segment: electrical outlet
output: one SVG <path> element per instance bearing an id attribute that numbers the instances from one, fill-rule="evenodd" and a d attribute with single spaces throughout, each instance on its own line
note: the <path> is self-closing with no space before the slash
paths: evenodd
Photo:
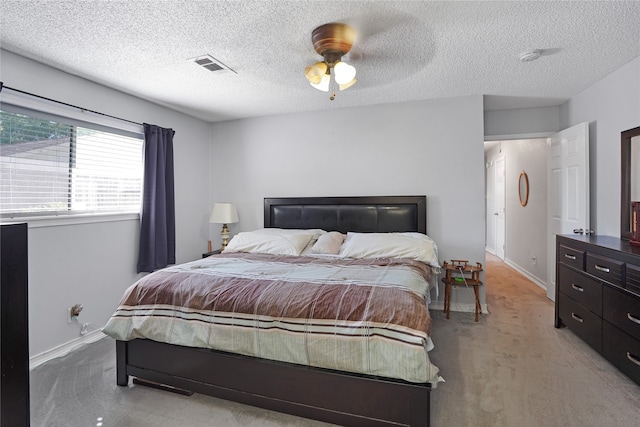
<path id="1" fill-rule="evenodd" d="M 83 308 L 83 306 L 79 304 L 76 304 L 70 308 L 67 309 L 67 324 L 69 324 L 75 321 L 78 321 L 78 317 Z"/>

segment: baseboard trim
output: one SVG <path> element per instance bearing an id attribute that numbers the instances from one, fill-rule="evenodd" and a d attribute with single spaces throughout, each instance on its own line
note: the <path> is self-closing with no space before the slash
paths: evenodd
<path id="1" fill-rule="evenodd" d="M 29 365 L 30 370 L 34 369 L 42 364 L 59 357 L 65 356 L 80 346 L 95 342 L 107 336 L 99 330 L 97 330 L 58 346 L 30 358 Z"/>
<path id="2" fill-rule="evenodd" d="M 546 284 L 536 277 L 508 259 L 505 258 L 504 262 L 509 266 L 524 276 L 538 286 L 547 292 L 547 288 Z"/>

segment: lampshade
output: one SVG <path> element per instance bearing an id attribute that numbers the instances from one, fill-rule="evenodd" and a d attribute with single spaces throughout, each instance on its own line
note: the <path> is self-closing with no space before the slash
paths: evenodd
<path id="1" fill-rule="evenodd" d="M 231 203 L 215 203 L 213 207 L 209 221 L 210 223 L 214 223 L 229 224 L 238 222 L 238 215 L 236 205 Z"/>

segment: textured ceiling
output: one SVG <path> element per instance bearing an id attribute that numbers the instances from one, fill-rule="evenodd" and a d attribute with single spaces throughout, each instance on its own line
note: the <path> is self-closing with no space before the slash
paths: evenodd
<path id="1" fill-rule="evenodd" d="M 559 104 L 640 55 L 640 1 L 557 2 L 303 1 L 0 1 L 0 48 L 209 121 L 404 101 L 472 95 L 487 95 L 485 109 L 521 108 Z M 356 66 L 358 83 L 330 102 L 326 93 L 313 89 L 303 76 L 304 67 L 320 59 L 310 43 L 312 29 L 328 22 L 350 23 L 359 33 L 353 48 L 344 60 Z M 210 54 L 237 72 L 215 73 L 196 65 L 187 59 Z M 542 58 L 525 64 L 517 59 L 523 51 L 543 48 Z"/>

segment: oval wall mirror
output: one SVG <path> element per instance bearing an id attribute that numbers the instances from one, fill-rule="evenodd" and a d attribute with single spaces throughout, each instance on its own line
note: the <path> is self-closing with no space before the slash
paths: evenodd
<path id="1" fill-rule="evenodd" d="M 519 176 L 518 189 L 519 198 L 521 206 L 526 206 L 528 202 L 529 192 L 529 183 L 527 174 L 523 171 Z"/>

